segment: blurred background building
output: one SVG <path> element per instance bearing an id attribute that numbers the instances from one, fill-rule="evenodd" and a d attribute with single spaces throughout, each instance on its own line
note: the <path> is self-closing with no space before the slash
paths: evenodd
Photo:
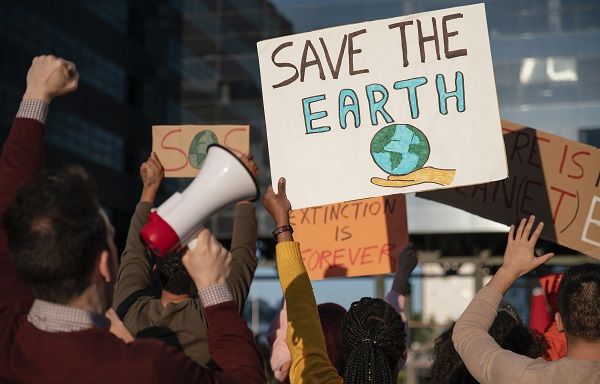
<path id="1" fill-rule="evenodd" d="M 475 3 L 467 0 L 39 0 L 0 0 L 0 143 L 4 140 L 23 91 L 26 71 L 33 56 L 50 53 L 75 61 L 82 78 L 77 94 L 53 102 L 47 128 L 47 163 L 51 166 L 80 163 L 96 176 L 103 203 L 116 226 L 118 245 L 123 246 L 129 219 L 140 192 L 139 165 L 150 153 L 152 124 L 251 124 L 251 148 L 261 169 L 260 185 L 264 188 L 270 181 L 256 42 L 264 39 L 323 28 Z M 600 146 L 600 2 L 594 0 L 485 0 L 498 98 L 502 117 L 574 140 Z M 409 230 L 424 262 L 413 278 L 412 316 L 415 328 L 413 355 L 418 363 L 427 360 L 418 358 L 444 324 L 461 312 L 493 267 L 488 255 L 502 255 L 505 227 L 449 207 L 408 196 Z M 252 305 L 247 306 L 248 317 L 256 333 L 263 333 L 279 302 L 280 290 L 272 267 L 273 245 L 270 236 L 272 224 L 263 209 L 259 209 L 259 254 L 263 262 L 252 289 Z M 331 280 L 314 284 L 318 301 L 336 301 L 346 306 L 361 296 L 382 294 L 389 285 L 389 279 L 357 278 Z M 210 227 L 227 243 L 232 227 L 232 212 L 227 210 L 211 219 Z M 509 295 L 521 312 L 526 312 L 534 279 L 524 280 Z M 186 180 L 171 180 L 164 185 L 161 198 L 186 185 Z M 418 372 L 419 363 L 409 368 L 411 381 L 427 373 Z M 559 253 L 574 253 L 560 247 Z"/>

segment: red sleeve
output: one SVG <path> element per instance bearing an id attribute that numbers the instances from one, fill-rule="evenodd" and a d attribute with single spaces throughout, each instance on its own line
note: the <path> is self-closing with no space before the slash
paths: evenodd
<path id="1" fill-rule="evenodd" d="M 44 152 L 44 124 L 36 120 L 20 118 L 15 118 L 9 135 L 3 146 L 0 162 L 0 217 L 2 215 L 6 206 L 13 202 L 18 189 L 32 179 L 42 169 Z M 0 225 L 0 304 L 7 300 L 13 303 L 19 301 L 19 306 L 26 310 L 30 305 L 33 299 L 31 292 L 16 270 L 8 253 L 6 233 Z"/>
<path id="2" fill-rule="evenodd" d="M 240 383 L 246 383 L 250 384 L 266 382 L 263 363 L 252 333 L 248 327 L 246 322 L 240 315 L 238 309 L 234 301 L 228 302 L 208 307 L 204 309 L 208 325 L 207 335 L 209 351 L 214 362 L 226 373 L 236 377 Z"/>

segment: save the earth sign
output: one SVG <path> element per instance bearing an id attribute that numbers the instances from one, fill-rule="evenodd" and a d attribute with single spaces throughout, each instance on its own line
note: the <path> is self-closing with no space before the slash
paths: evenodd
<path id="1" fill-rule="evenodd" d="M 262 41 L 257 43 L 273 185 L 283 175 L 287 180 L 287 193 L 294 209 L 371 197 L 469 185 L 507 178 L 507 168 L 492 67 L 484 5 L 478 4 L 388 19 L 342 26 Z"/>

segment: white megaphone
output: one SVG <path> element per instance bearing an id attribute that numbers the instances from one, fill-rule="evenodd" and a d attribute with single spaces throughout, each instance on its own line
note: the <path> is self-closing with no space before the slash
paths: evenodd
<path id="1" fill-rule="evenodd" d="M 159 207 L 150 212 L 147 223 L 140 232 L 140 236 L 150 250 L 159 257 L 164 257 L 170 252 L 186 245 L 191 242 L 204 223 L 212 214 L 230 204 L 244 200 L 256 200 L 259 195 L 258 185 L 253 176 L 240 159 L 227 149 L 217 144 L 209 145 L 206 159 L 201 170 L 194 180 L 182 193 L 176 192 Z"/>

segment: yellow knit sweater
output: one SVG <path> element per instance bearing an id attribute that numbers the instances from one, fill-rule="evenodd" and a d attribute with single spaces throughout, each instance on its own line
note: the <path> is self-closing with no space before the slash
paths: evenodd
<path id="1" fill-rule="evenodd" d="M 317 306 L 311 284 L 302 259 L 299 243 L 291 241 L 278 243 L 276 249 L 277 268 L 287 307 L 288 324 L 287 333 L 287 343 L 291 353 L 292 361 L 289 376 L 291 384 L 303 383 L 310 384 L 340 384 L 344 381 L 338 374 L 328 358 L 323 334 L 318 313 Z"/>

